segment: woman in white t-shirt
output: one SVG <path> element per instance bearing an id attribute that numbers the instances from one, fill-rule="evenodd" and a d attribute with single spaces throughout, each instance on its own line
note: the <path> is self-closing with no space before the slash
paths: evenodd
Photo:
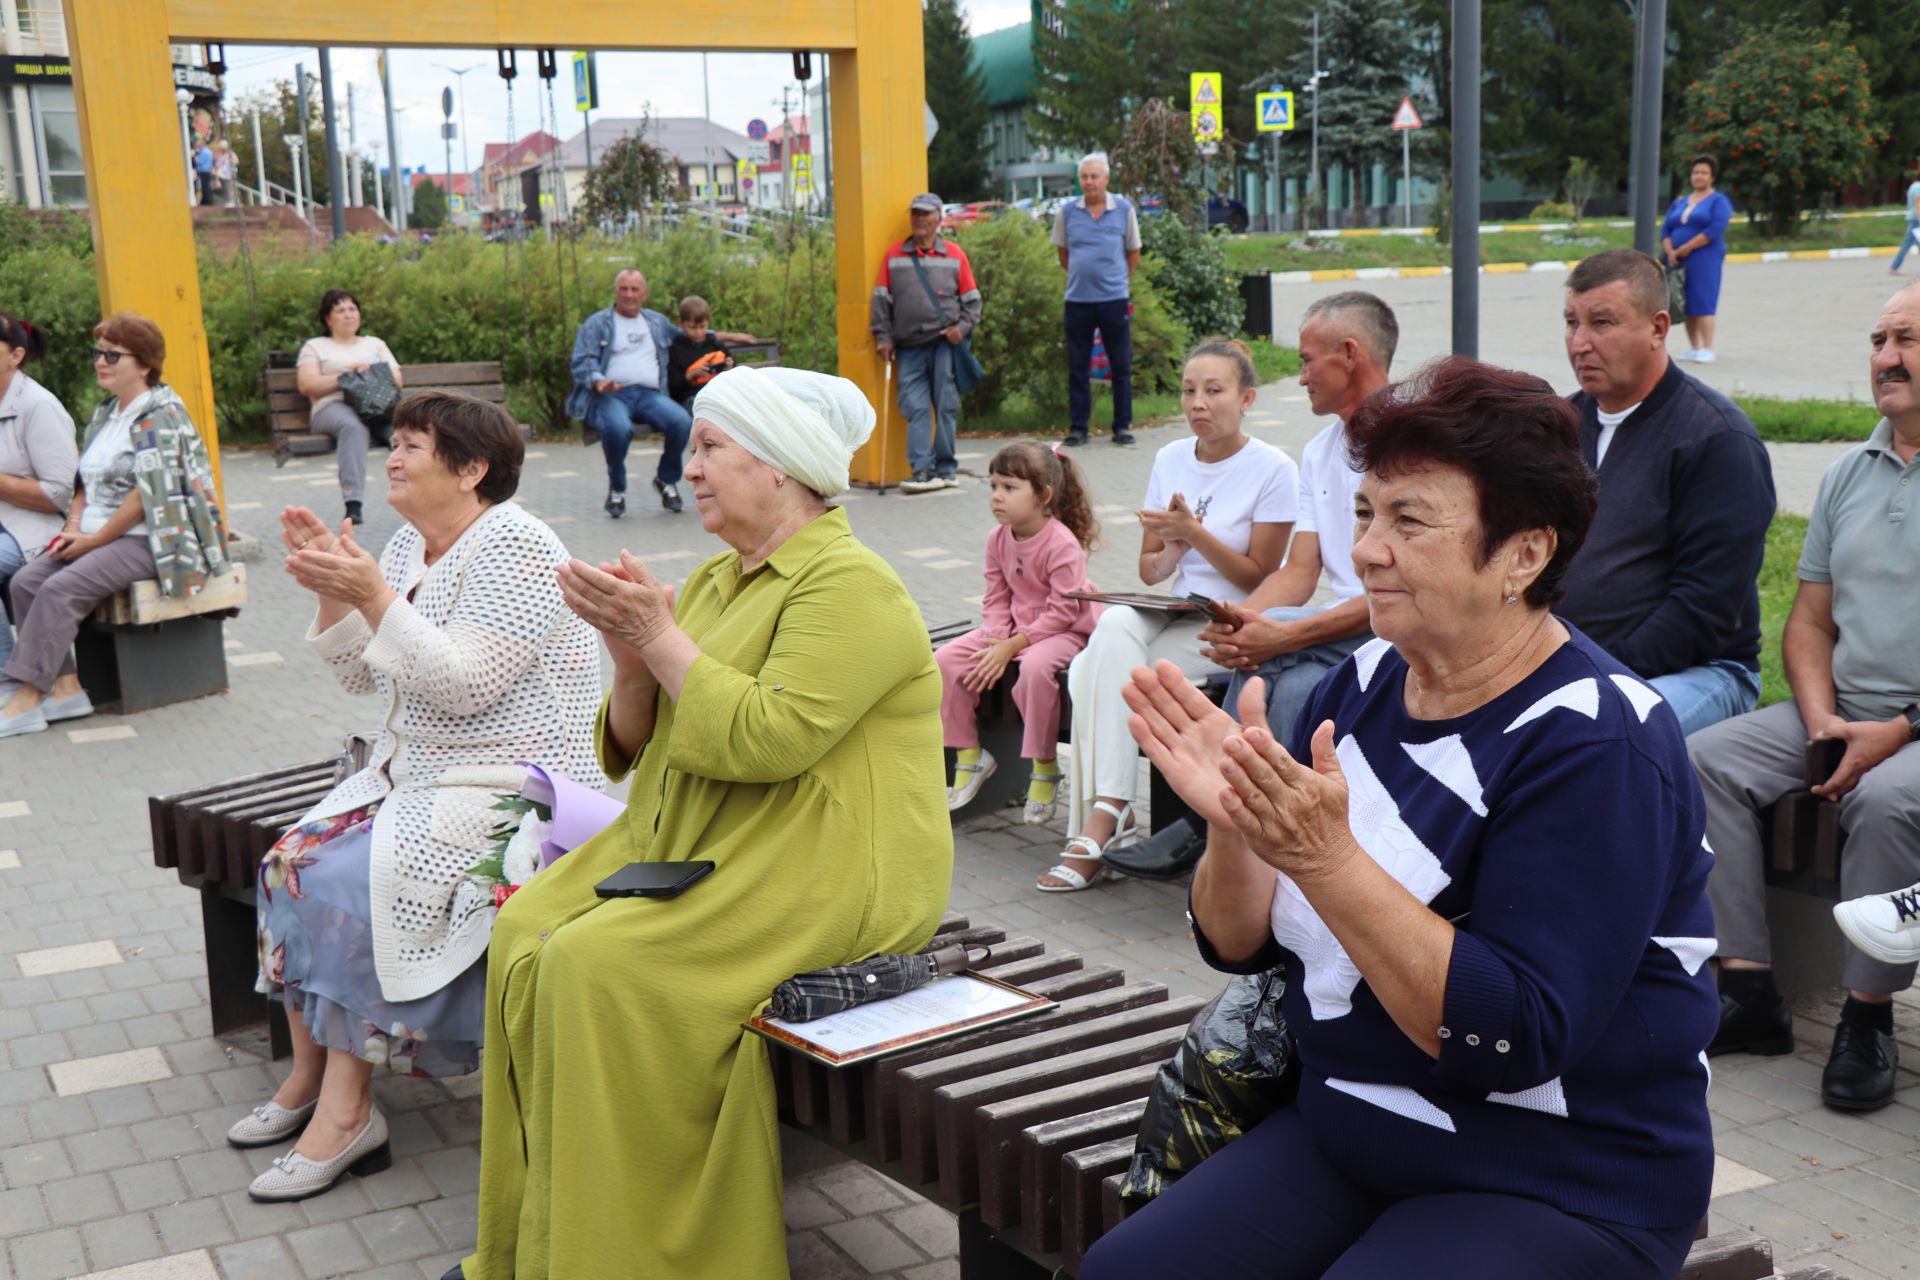
<path id="1" fill-rule="evenodd" d="M 311 424 L 313 431 L 336 438 L 338 473 L 348 519 L 361 524 L 369 448 L 373 430 L 346 401 L 339 386 L 341 373 L 365 370 L 380 362 L 389 365 L 396 385 L 404 385 L 398 361 L 381 339 L 360 333 L 362 315 L 356 297 L 344 289 L 330 289 L 323 294 L 317 313 L 329 336 L 310 339 L 302 347 L 297 360 L 297 387 L 312 403 Z"/>
<path id="2" fill-rule="evenodd" d="M 1192 435 L 1164 446 L 1155 457 L 1143 508 L 1138 514 L 1143 530 L 1138 574 L 1148 587 L 1168 583 L 1170 592 L 1238 603 L 1282 562 L 1298 504 L 1298 468 L 1284 451 L 1246 435 L 1241 421 L 1256 397 L 1257 381 L 1248 348 L 1241 342 L 1210 338 L 1191 350 L 1183 371 L 1181 405 Z M 1061 863 L 1038 879 L 1042 892 L 1078 892 L 1097 881 L 1107 849 L 1137 839 L 1138 827 L 1131 810 L 1139 757 L 1121 692 L 1134 667 L 1165 658 L 1195 677 L 1217 670 L 1200 652 L 1198 637 L 1208 618 L 1115 606 L 1106 609 L 1087 646 L 1069 667 L 1072 719 L 1069 836 Z"/>

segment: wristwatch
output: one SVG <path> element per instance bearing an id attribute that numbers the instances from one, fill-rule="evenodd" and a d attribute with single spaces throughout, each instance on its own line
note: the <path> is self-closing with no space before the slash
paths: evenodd
<path id="1" fill-rule="evenodd" d="M 1909 743 L 1920 741 L 1920 701 L 1907 706 L 1901 713 L 1907 721 Z"/>

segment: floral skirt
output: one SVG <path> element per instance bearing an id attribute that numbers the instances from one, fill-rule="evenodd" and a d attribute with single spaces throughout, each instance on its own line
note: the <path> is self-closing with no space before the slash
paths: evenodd
<path id="1" fill-rule="evenodd" d="M 433 1077 L 469 1073 L 477 1067 L 485 1017 L 486 968 L 484 955 L 445 987 L 417 1000 L 392 1004 L 383 998 L 373 961 L 369 869 L 375 806 L 302 824 L 283 836 L 261 861 L 257 936 L 259 955 L 258 991 L 279 995 L 288 1010 L 300 1016 L 313 1042 L 401 1072 Z"/>

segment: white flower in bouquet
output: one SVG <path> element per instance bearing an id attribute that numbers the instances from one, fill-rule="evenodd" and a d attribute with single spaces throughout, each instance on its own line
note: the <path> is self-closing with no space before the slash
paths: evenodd
<path id="1" fill-rule="evenodd" d="M 541 846 L 551 833 L 551 825 L 531 811 L 523 816 L 519 827 L 505 849 L 502 866 L 506 882 L 512 885 L 522 885 L 540 870 Z"/>

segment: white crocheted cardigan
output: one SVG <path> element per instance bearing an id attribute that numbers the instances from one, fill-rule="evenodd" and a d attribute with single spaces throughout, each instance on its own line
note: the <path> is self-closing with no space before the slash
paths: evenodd
<path id="1" fill-rule="evenodd" d="M 380 801 L 373 829 L 369 880 L 375 965 L 383 996 L 391 1003 L 418 999 L 442 988 L 486 952 L 494 914 L 490 893 L 465 873 L 486 854 L 489 834 L 504 815 L 490 808 L 499 793 L 517 790 L 523 776 L 517 761 L 534 762 L 594 788 L 606 782 L 594 752 L 593 727 L 601 695 L 599 645 L 592 629 L 564 605 L 554 574 L 568 553 L 552 529 L 513 503 L 488 509 L 431 567 L 425 563 L 423 537 L 410 525 L 402 528 L 381 555 L 381 571 L 398 596 L 374 632 L 358 611 L 320 633 L 310 626 L 307 638 L 349 693 L 378 695 L 384 707 L 368 767 L 341 782 L 304 820 L 329 817 Z"/>

